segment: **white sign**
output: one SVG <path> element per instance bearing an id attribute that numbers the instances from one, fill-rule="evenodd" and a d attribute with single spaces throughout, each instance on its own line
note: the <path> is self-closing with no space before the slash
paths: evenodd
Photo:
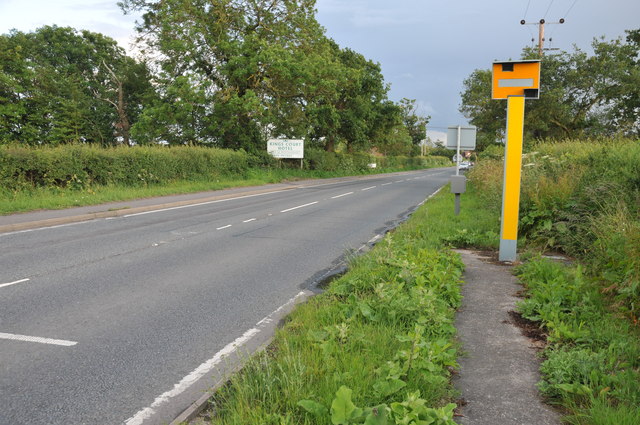
<path id="1" fill-rule="evenodd" d="M 302 139 L 269 139 L 267 146 L 267 152 L 276 158 L 295 158 L 300 159 L 304 158 L 304 143 Z"/>
<path id="2" fill-rule="evenodd" d="M 453 127 L 448 127 L 446 148 L 456 150 L 458 146 L 458 134 L 460 138 L 460 146 L 459 144 L 461 150 L 474 150 L 476 146 L 476 134 L 477 130 L 475 126 L 466 127 L 460 126 L 460 127 L 457 126 Z"/>

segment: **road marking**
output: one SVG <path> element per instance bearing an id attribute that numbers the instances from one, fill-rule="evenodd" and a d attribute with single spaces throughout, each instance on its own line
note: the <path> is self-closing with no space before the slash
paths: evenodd
<path id="1" fill-rule="evenodd" d="M 243 199 L 260 196 L 268 195 L 283 192 L 291 189 L 284 189 L 282 190 L 276 191 L 236 197 L 216 200 L 198 203 L 167 208 L 124 215 L 121 217 L 125 218 L 156 213 L 161 212 L 174 210 L 194 207 L 213 204 L 217 203 L 226 202 L 234 200 Z"/>
<path id="2" fill-rule="evenodd" d="M 429 200 L 435 196 L 442 190 L 444 186 L 442 186 L 435 191 L 435 192 L 430 195 L 424 200 L 418 204 L 418 206 L 422 206 L 423 205 Z"/>
<path id="3" fill-rule="evenodd" d="M 307 291 L 301 291 L 294 297 L 257 323 L 256 326 L 248 330 L 242 335 L 216 353 L 212 358 L 206 361 L 185 377 L 170 390 L 157 397 L 150 406 L 139 411 L 133 416 L 125 421 L 125 425 L 139 425 L 149 418 L 155 413 L 157 408 L 170 401 L 170 399 L 179 395 L 204 376 L 211 371 L 227 357 L 239 349 L 256 335 L 261 332 L 263 327 L 274 321 L 273 316 L 279 313 L 284 309 L 296 302 L 299 298 L 307 295 Z"/>
<path id="4" fill-rule="evenodd" d="M 7 283 L 1 284 L 0 283 L 0 288 L 9 286 L 14 285 L 20 283 L 26 282 L 30 280 L 29 278 L 24 278 L 26 279 L 23 279 Z"/>
<path id="5" fill-rule="evenodd" d="M 393 183 L 400 183 L 405 181 L 403 180 L 398 180 L 400 181 L 396 181 Z"/>
<path id="6" fill-rule="evenodd" d="M 335 199 L 345 196 L 353 194 L 355 192 L 349 192 L 347 193 L 346 193 L 339 195 L 331 197 L 331 199 Z"/>
<path id="7" fill-rule="evenodd" d="M 244 220 L 243 223 L 247 223 L 258 220 L 255 218 L 250 218 L 252 219 Z"/>
<path id="8" fill-rule="evenodd" d="M 232 225 L 228 225 L 224 226 L 216 228 L 216 230 L 221 230 L 226 229 L 232 227 Z"/>
<path id="9" fill-rule="evenodd" d="M 371 189 L 376 188 L 376 186 L 372 186 L 370 187 L 366 187 L 368 188 L 361 189 L 361 191 L 366 191 Z"/>
<path id="10" fill-rule="evenodd" d="M 316 204 L 319 202 L 317 201 L 298 206 L 280 211 L 282 213 L 288 212 L 294 210 Z"/>
<path id="11" fill-rule="evenodd" d="M 4 333 L 0 332 L 0 339 L 12 340 L 30 342 L 45 344 L 65 346 L 73 346 L 77 344 L 77 342 L 73 341 L 54 339 L 23 335 Z"/>
<path id="12" fill-rule="evenodd" d="M 390 185 L 394 183 L 392 182 L 388 182 L 390 183 L 385 183 L 380 186 L 383 186 Z"/>
<path id="13" fill-rule="evenodd" d="M 0 237 L 24 233 L 34 232 L 42 230 L 53 229 L 73 226 L 88 223 L 94 220 L 87 220 L 83 221 L 64 224 L 50 226 L 28 229 L 20 230 L 11 232 L 1 233 Z"/>

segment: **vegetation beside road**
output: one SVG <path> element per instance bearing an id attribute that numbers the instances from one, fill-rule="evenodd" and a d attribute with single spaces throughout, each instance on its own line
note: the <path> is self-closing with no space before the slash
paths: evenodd
<path id="1" fill-rule="evenodd" d="M 413 216 L 366 255 L 353 260 L 350 271 L 293 314 L 268 350 L 257 356 L 212 399 L 208 416 L 213 424 L 265 423 L 280 424 L 416 423 L 418 419 L 438 424 L 453 424 L 452 410 L 456 395 L 448 382 L 459 352 L 451 319 L 459 302 L 460 259 L 448 247 L 497 249 L 502 168 L 499 147 L 485 152 L 470 173 L 470 188 L 462 197 L 461 215 L 453 216 L 453 196 L 444 190 L 415 212 Z M 629 250 L 638 249 L 637 222 L 638 187 L 636 182 L 640 148 L 635 140 L 541 142 L 526 157 L 522 190 L 520 250 L 525 261 L 517 270 L 527 297 L 518 306 L 521 315 L 537 324 L 547 338 L 539 389 L 549 401 L 562 407 L 567 423 L 585 425 L 636 425 L 640 416 L 640 334 L 637 324 L 636 264 L 639 257 Z M 571 263 L 548 260 L 538 254 L 551 250 L 571 255 Z"/>
<path id="2" fill-rule="evenodd" d="M 274 183 L 292 179 L 318 178 L 400 171 L 450 165 L 450 159 L 440 156 L 416 157 L 376 157 L 360 153 L 352 154 L 328 152 L 318 149 L 306 149 L 305 168 L 300 171 L 298 160 L 277 160 L 266 155 L 254 155 L 241 151 L 190 146 L 174 147 L 149 146 L 105 148 L 87 145 L 66 145 L 55 147 L 0 146 L 0 214 L 39 209 L 52 209 L 147 197 Z M 376 164 L 375 170 L 368 166 L 372 163 Z"/>
<path id="3" fill-rule="evenodd" d="M 453 425 L 453 412 L 456 395 L 449 382 L 450 375 L 457 367 L 459 348 L 455 340 L 454 313 L 460 302 L 460 279 L 463 266 L 458 256 L 446 247 L 460 228 L 472 229 L 478 222 L 497 235 L 498 217 L 487 215 L 474 194 L 463 198 L 463 214 L 453 217 L 453 196 L 443 191 L 414 213 L 410 219 L 391 233 L 368 253 L 351 261 L 349 272 L 329 285 L 326 292 L 311 299 L 292 314 L 266 351 L 254 357 L 245 368 L 211 399 L 212 410 L 207 414 L 213 424 L 340 424 L 363 423 L 375 424 L 424 423 Z"/>
<path id="4" fill-rule="evenodd" d="M 518 268 L 518 274 L 526 289 L 526 299 L 520 303 L 519 310 L 524 317 L 537 323 L 546 335 L 548 344 L 543 354 L 541 393 L 551 401 L 567 410 L 567 423 L 585 425 L 628 425 L 640 423 L 640 333 L 638 318 L 640 310 L 640 144 L 637 140 L 614 139 L 584 141 L 542 142 L 531 147 L 524 159 L 520 217 L 520 247 L 528 249 L 529 260 Z M 487 207 L 498 213 L 500 205 L 502 169 L 499 149 L 494 148 L 483 153 L 484 158 L 470 174 L 471 181 Z M 574 259 L 571 266 L 542 258 L 537 254 L 550 251 L 560 252 Z M 469 242 L 475 245 L 482 241 L 471 236 Z"/>

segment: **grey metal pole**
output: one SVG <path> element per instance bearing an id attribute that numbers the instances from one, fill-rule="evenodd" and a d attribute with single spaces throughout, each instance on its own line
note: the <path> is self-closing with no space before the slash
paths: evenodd
<path id="1" fill-rule="evenodd" d="M 457 217 L 460 213 L 461 194 L 460 193 L 456 193 L 455 196 L 455 214 Z"/>
<path id="2" fill-rule="evenodd" d="M 461 127 L 459 124 L 457 127 L 457 141 L 456 160 L 456 176 L 460 175 L 459 174 L 460 156 L 460 145 Z"/>

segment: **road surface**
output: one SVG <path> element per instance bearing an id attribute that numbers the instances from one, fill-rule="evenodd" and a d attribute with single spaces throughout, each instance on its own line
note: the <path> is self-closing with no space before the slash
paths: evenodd
<path id="1" fill-rule="evenodd" d="M 226 364 L 225 355 L 253 349 L 266 340 L 279 314 L 306 295 L 351 252 L 374 242 L 444 184 L 453 173 L 445 168 L 326 183 L 321 181 L 296 188 L 215 201 L 44 228 L 0 234 L 0 424 L 162 424 L 170 422 L 209 387 Z"/>

